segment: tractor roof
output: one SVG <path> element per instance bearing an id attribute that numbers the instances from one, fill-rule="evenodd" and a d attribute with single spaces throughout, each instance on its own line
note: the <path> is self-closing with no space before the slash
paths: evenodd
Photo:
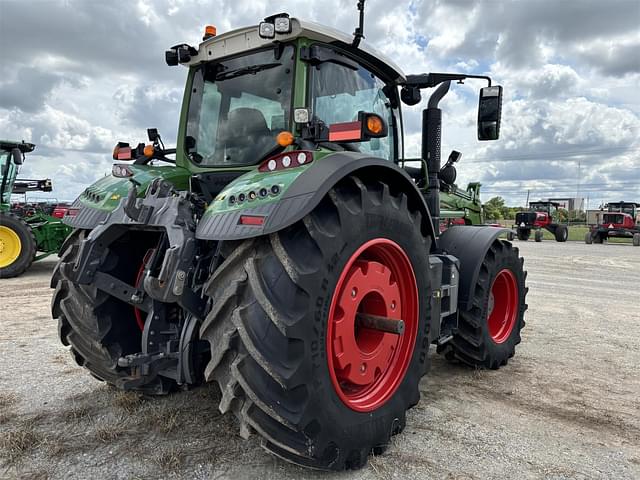
<path id="1" fill-rule="evenodd" d="M 606 207 L 618 207 L 631 206 L 640 207 L 640 203 L 632 202 L 626 202 L 623 201 L 619 202 L 609 202 Z"/>
<path id="2" fill-rule="evenodd" d="M 560 203 L 549 201 L 538 201 L 536 202 L 530 202 L 529 204 L 530 206 L 537 205 L 552 205 L 556 207 L 560 207 L 561 205 Z"/>
<path id="3" fill-rule="evenodd" d="M 205 40 L 199 45 L 198 52 L 186 65 L 195 65 L 202 62 L 233 55 L 271 45 L 294 40 L 298 38 L 305 38 L 335 45 L 354 51 L 368 62 L 399 83 L 403 83 L 405 79 L 404 73 L 393 61 L 364 42 L 360 43 L 357 49 L 351 46 L 353 37 L 337 30 L 313 22 L 303 21 L 296 18 L 291 18 L 291 33 L 285 34 L 279 34 L 273 39 L 267 39 L 259 37 L 259 29 L 258 25 L 233 30 Z"/>
<path id="4" fill-rule="evenodd" d="M 35 144 L 29 143 L 22 141 L 0 140 L 0 150 L 5 151 L 10 151 L 15 148 L 19 148 L 22 153 L 27 153 L 33 151 L 35 148 Z"/>

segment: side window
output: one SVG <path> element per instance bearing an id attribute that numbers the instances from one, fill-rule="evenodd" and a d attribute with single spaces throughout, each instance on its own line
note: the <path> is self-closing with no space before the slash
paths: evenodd
<path id="1" fill-rule="evenodd" d="M 197 126 L 198 130 L 199 149 L 205 157 L 212 155 L 215 149 L 218 138 L 218 129 L 222 96 L 218 89 L 216 84 L 207 82 L 204 85 L 202 96 L 202 105 L 200 111 L 200 120 Z"/>
<path id="2" fill-rule="evenodd" d="M 383 91 L 385 84 L 373 74 L 361 66 L 357 70 L 335 63 L 325 62 L 312 70 L 312 115 L 327 125 L 355 121 L 359 111 L 378 113 L 387 123 L 389 127 L 389 134 L 386 138 L 374 139 L 356 144 L 360 152 L 367 153 L 383 158 L 393 160 L 393 113 L 389 100 Z"/>

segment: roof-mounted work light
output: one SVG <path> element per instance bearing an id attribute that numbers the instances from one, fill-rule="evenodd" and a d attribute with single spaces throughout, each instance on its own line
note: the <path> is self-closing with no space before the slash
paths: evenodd
<path id="1" fill-rule="evenodd" d="M 279 34 L 286 34 L 291 33 L 292 29 L 291 20 L 288 14 L 282 13 L 265 18 L 264 21 L 259 24 L 259 35 L 261 38 L 270 39 L 275 38 L 276 33 Z"/>

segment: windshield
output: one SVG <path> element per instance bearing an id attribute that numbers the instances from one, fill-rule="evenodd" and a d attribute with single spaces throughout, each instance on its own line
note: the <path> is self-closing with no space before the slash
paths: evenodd
<path id="1" fill-rule="evenodd" d="M 610 204 L 610 206 L 609 211 L 616 212 L 620 212 L 628 214 L 631 216 L 633 216 L 635 212 L 635 209 L 633 204 Z"/>
<path id="2" fill-rule="evenodd" d="M 256 164 L 277 147 L 276 137 L 281 131 L 289 129 L 294 58 L 295 54 L 293 45 L 267 50 L 227 60 L 205 64 L 195 72 L 189 109 L 185 144 L 191 159 L 201 166 L 239 166 Z"/>
<path id="3" fill-rule="evenodd" d="M 550 213 L 550 210 L 554 207 L 550 205 L 545 203 L 531 203 L 530 206 L 531 209 L 537 212 L 543 212 Z"/>

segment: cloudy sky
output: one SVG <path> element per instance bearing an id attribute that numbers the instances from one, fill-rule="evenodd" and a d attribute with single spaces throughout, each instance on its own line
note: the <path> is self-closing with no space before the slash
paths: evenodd
<path id="1" fill-rule="evenodd" d="M 474 140 L 478 81 L 456 86 L 441 104 L 444 111 L 443 157 L 452 149 L 463 151 L 458 183 L 481 180 L 484 200 L 500 194 L 512 205 L 523 204 L 529 190 L 531 198 L 577 196 L 588 197 L 591 208 L 604 201 L 624 199 L 640 201 L 640 0 L 395 0 L 367 0 L 366 41 L 393 58 L 408 73 L 448 71 L 490 75 L 506 89 L 500 142 L 480 143 Z M 186 69 L 165 66 L 164 49 L 178 43 L 198 44 L 205 24 L 215 24 L 220 32 L 256 23 L 265 16 L 283 11 L 352 33 L 356 20 L 355 0 L 296 1 L 246 0 L 0 0 L 0 138 L 23 139 L 39 145 L 25 165 L 21 176 L 52 177 L 57 199 L 72 200 L 83 188 L 110 170 L 112 147 L 118 141 L 144 142 L 146 127 L 158 127 L 166 143 L 174 143 Z M 424 105 L 405 109 L 407 154 L 418 155 L 420 110 Z"/>

